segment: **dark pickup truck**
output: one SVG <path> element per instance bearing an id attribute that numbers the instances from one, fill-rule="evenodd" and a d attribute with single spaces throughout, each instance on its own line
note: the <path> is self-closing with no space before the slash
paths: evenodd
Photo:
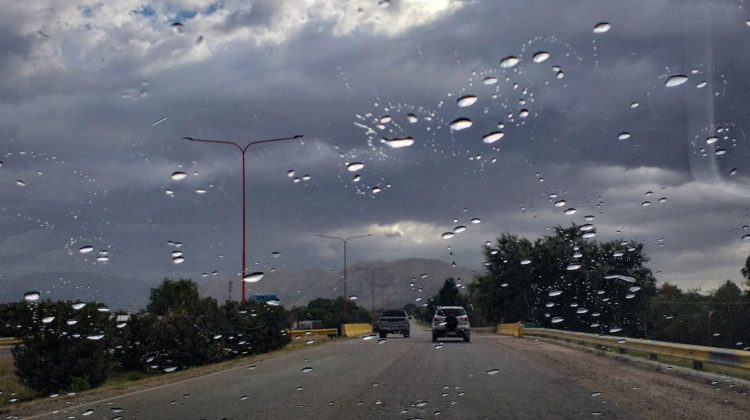
<path id="1" fill-rule="evenodd" d="M 377 329 L 378 329 L 380 338 L 385 338 L 389 334 L 402 334 L 405 338 L 409 337 L 410 329 L 409 316 L 404 310 L 384 310 L 381 314 L 378 320 Z"/>

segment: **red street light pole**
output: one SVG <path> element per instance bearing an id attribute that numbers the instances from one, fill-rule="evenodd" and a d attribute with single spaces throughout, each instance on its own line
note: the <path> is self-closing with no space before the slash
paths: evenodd
<path id="1" fill-rule="evenodd" d="M 246 303 L 246 285 L 244 279 L 247 274 L 246 253 L 246 163 L 245 154 L 250 147 L 257 144 L 277 142 L 302 138 L 304 135 L 296 135 L 291 137 L 267 139 L 252 141 L 243 146 L 233 141 L 220 140 L 198 139 L 190 137 L 183 137 L 183 139 L 196 142 L 212 143 L 217 144 L 225 144 L 235 146 L 241 152 L 242 158 L 242 272 L 241 276 L 242 290 L 242 303 Z"/>
<path id="2" fill-rule="evenodd" d="M 353 236 L 345 238 L 333 236 L 319 235 L 316 236 L 327 239 L 334 239 L 342 241 L 344 248 L 344 301 L 343 312 L 344 320 L 347 321 L 347 268 L 347 243 L 349 240 L 361 238 L 371 237 L 371 234 Z"/>

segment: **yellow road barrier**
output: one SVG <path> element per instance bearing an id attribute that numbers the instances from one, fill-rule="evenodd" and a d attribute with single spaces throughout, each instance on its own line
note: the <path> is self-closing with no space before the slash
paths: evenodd
<path id="1" fill-rule="evenodd" d="M 703 363 L 708 363 L 746 370 L 750 370 L 750 351 L 745 351 L 703 346 L 612 336 L 603 336 L 595 334 L 583 333 L 541 328 L 528 328 L 525 333 L 530 336 L 536 336 L 555 339 L 582 345 L 593 346 L 604 350 L 609 349 L 616 350 L 620 353 L 626 354 L 630 351 L 634 352 L 647 353 L 651 360 L 659 360 L 659 357 L 666 357 L 692 362 L 694 369 L 703 369 Z"/>
<path id="2" fill-rule="evenodd" d="M 359 323 L 357 324 L 343 324 L 342 329 L 342 335 L 349 337 L 357 337 L 372 334 L 372 329 L 371 324 Z"/>
<path id="3" fill-rule="evenodd" d="M 496 333 L 502 335 L 507 335 L 515 337 L 523 337 L 525 331 L 524 327 L 522 323 L 518 322 L 519 323 L 505 323 L 497 325 Z"/>
<path id="4" fill-rule="evenodd" d="M 337 336 L 339 331 L 335 328 L 331 328 L 329 329 L 319 329 L 297 330 L 292 330 L 288 333 L 293 337 L 312 335 L 325 336 Z"/>

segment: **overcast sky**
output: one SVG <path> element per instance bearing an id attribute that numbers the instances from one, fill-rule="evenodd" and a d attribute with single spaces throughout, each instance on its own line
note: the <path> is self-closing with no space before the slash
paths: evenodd
<path id="1" fill-rule="evenodd" d="M 341 269 L 341 244 L 314 235 L 375 235 L 349 243 L 349 262 L 418 257 L 436 258 L 482 271 L 481 245 L 505 231 L 536 238 L 558 224 L 585 223 L 584 216 L 594 216 L 598 241 L 619 238 L 643 242 L 658 280 L 710 290 L 726 279 L 740 280 L 739 271 L 750 251 L 750 229 L 750 148 L 748 144 L 750 11 L 744 1 L 669 0 L 635 1 L 389 1 L 289 0 L 204 2 L 196 0 L 110 2 L 54 0 L 29 2 L 3 1 L 0 30 L 0 281 L 8 285 L 23 276 L 61 270 L 114 275 L 155 283 L 165 276 L 230 278 L 241 270 L 241 159 L 233 147 L 187 142 L 182 136 L 243 141 L 303 134 L 302 140 L 253 147 L 248 153 L 248 247 L 252 270 Z M 412 146 L 393 149 L 381 139 L 413 137 Z M 472 127 L 454 131 L 449 125 L 460 117 L 472 120 Z M 461 224 L 468 229 L 448 240 L 440 236 Z M 501 139 L 485 145 L 483 135 L 502 131 Z M 461 108 L 458 98 L 476 95 L 476 103 Z M 667 80 L 682 74 L 688 81 L 669 87 Z M 175 265 L 172 252 L 181 250 L 184 261 Z M 353 162 L 365 163 L 357 173 L 346 169 Z M 172 180 L 173 172 L 185 172 L 185 179 Z"/>

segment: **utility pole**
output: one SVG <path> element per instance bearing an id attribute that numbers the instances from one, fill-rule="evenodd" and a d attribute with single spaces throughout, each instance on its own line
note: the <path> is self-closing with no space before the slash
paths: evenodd
<path id="1" fill-rule="evenodd" d="M 375 321 L 375 272 L 377 271 L 386 269 L 388 267 L 378 267 L 370 270 L 371 274 L 371 317 L 373 321 L 374 323 Z"/>
<path id="2" fill-rule="evenodd" d="M 343 306 L 343 314 L 344 320 L 345 322 L 348 318 L 347 307 L 348 309 L 347 300 L 347 244 L 349 240 L 369 237 L 373 236 L 370 234 L 353 236 L 344 238 L 340 237 L 323 235 L 318 234 L 317 236 L 321 238 L 330 239 L 334 239 L 342 241 L 344 249 L 343 251 L 344 259 L 344 288 L 343 295 L 344 299 Z"/>
<path id="3" fill-rule="evenodd" d="M 207 143 L 232 145 L 238 149 L 242 157 L 242 271 L 241 275 L 242 289 L 242 303 L 246 303 L 246 285 L 244 280 L 247 275 L 246 251 L 246 153 L 249 148 L 254 145 L 268 143 L 292 140 L 302 138 L 304 135 L 296 135 L 291 137 L 257 140 L 247 143 L 243 146 L 233 141 L 221 140 L 198 139 L 190 137 L 183 137 L 184 140 Z"/>

